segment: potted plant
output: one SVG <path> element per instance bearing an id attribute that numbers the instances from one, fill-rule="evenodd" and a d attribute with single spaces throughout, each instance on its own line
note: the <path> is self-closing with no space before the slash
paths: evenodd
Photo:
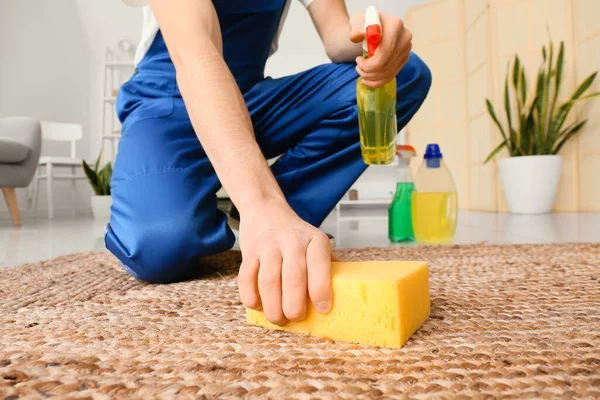
<path id="1" fill-rule="evenodd" d="M 579 84 L 567 101 L 561 103 L 558 99 L 563 81 L 564 65 L 564 43 L 561 41 L 556 60 L 552 41 L 542 48 L 543 61 L 537 75 L 534 93 L 529 93 L 525 70 L 517 55 L 507 71 L 504 88 L 504 105 L 506 116 L 506 126 L 501 124 L 490 100 L 486 99 L 488 113 L 502 134 L 502 142 L 490 154 L 485 161 L 486 164 L 503 149 L 507 149 L 510 157 L 498 161 L 504 191 L 511 213 L 531 214 L 546 213 L 551 211 L 559 181 L 562 159 L 559 153 L 563 146 L 580 131 L 588 120 L 576 121 L 566 125 L 570 113 L 576 102 L 600 97 L 600 93 L 587 94 L 596 77 L 597 72 L 590 75 Z M 516 115 L 513 114 L 509 92 L 511 86 L 516 102 Z"/>
<path id="2" fill-rule="evenodd" d="M 94 164 L 93 169 L 84 161 L 82 163 L 83 169 L 95 193 L 96 194 L 91 196 L 91 202 L 93 215 L 98 218 L 104 218 L 108 219 L 110 217 L 111 197 L 110 182 L 112 175 L 112 166 L 109 161 L 102 169 L 99 169 L 101 154 Z"/>

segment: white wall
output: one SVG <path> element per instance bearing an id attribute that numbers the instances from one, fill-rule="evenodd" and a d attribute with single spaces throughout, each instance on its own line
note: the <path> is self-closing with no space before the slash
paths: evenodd
<path id="1" fill-rule="evenodd" d="M 141 28 L 141 19 L 138 11 L 124 6 L 118 1 L 54 0 L 0 0 L 0 116 L 28 115 L 47 120 L 82 123 L 84 130 L 84 137 L 78 147 L 79 154 L 86 159 L 96 159 L 100 145 L 100 99 L 102 91 L 102 63 L 105 46 L 115 46 L 120 39 L 128 39 L 134 43 L 138 41 Z M 70 182 L 63 181 L 55 183 L 55 206 L 58 215 L 70 211 Z M 80 181 L 77 185 L 78 194 L 77 198 L 78 212 L 88 212 L 90 189 L 86 181 Z M 68 155 L 68 145 L 44 142 L 42 155 Z M 18 194 L 19 206 L 23 212 L 27 207 L 26 189 L 19 189 Z M 41 213 L 46 211 L 45 184 L 42 184 L 39 202 Z M 3 199 L 0 203 L 0 215 L 5 218 L 8 214 Z"/>
<path id="2" fill-rule="evenodd" d="M 290 11 L 280 38 L 278 52 L 271 57 L 267 64 L 266 74 L 275 77 L 296 73 L 311 67 L 329 61 L 325 54 L 322 44 L 307 12 L 299 1 L 292 0 Z M 375 5 L 380 11 L 397 16 L 403 17 L 407 9 L 413 6 L 426 3 L 431 0 L 346 0 L 346 4 L 350 14 L 361 12 L 370 5 Z"/>
<path id="3" fill-rule="evenodd" d="M 139 10 L 127 7 L 117 0 L 0 0 L 0 116 L 28 115 L 50 120 L 79 122 L 83 125 L 85 134 L 78 150 L 85 159 L 95 159 L 100 149 L 100 126 L 104 51 L 107 46 L 115 48 L 119 40 L 126 39 L 137 45 L 141 29 L 141 16 Z M 276 77 L 294 73 L 327 61 L 322 45 L 307 13 L 298 1 L 293 1 L 280 41 L 279 50 L 267 63 L 267 74 Z M 424 0 L 346 0 L 351 13 L 362 11 L 368 4 L 375 4 L 382 11 L 401 16 L 409 6 L 427 2 Z M 70 208 L 69 184 L 61 182 L 55 186 L 55 205 L 59 214 Z M 90 188 L 83 180 L 78 185 L 78 201 L 80 212 L 88 212 Z M 43 155 L 57 155 L 69 150 L 44 142 Z M 22 209 L 27 208 L 26 190 L 19 190 L 19 204 Z M 7 217 L 4 202 L 0 200 L 0 216 Z M 46 199 L 42 192 L 40 199 L 41 209 L 45 209 Z"/>
<path id="4" fill-rule="evenodd" d="M 90 81 L 90 53 L 85 38 L 85 28 L 79 16 L 75 3 L 67 0 L 49 1 L 27 0 L 12 1 L 2 0 L 0 4 L 0 116 L 26 115 L 48 120 L 81 122 L 85 126 L 89 126 L 89 111 L 91 98 Z M 43 143 L 43 155 L 57 155 L 64 151 L 68 152 L 68 144 L 64 147 Z M 70 202 L 70 195 L 60 194 L 69 184 L 62 182 L 56 185 L 56 199 L 61 203 Z M 21 209 L 26 206 L 27 198 L 25 190 L 19 190 L 18 198 Z M 86 136 L 79 147 L 78 151 L 85 151 L 90 138 Z M 0 201 L 0 210 L 6 211 L 4 201 Z M 45 196 L 39 200 L 45 207 Z"/>
<path id="5" fill-rule="evenodd" d="M 101 129 L 103 86 L 104 70 L 103 66 L 106 47 L 109 47 L 117 52 L 119 57 L 123 60 L 133 60 L 133 51 L 129 54 L 122 53 L 118 48 L 118 41 L 127 40 L 135 47 L 139 41 L 142 25 L 141 10 L 125 6 L 120 0 L 97 1 L 83 0 L 76 0 L 80 20 L 85 27 L 87 43 L 90 53 L 90 61 L 89 66 L 92 79 L 89 83 L 91 93 L 90 106 L 90 121 L 89 134 L 92 139 L 88 145 L 89 157 L 95 159 L 99 153 L 101 144 Z M 43 0 L 47 2 L 56 0 Z M 107 147 L 110 142 L 105 142 Z"/>

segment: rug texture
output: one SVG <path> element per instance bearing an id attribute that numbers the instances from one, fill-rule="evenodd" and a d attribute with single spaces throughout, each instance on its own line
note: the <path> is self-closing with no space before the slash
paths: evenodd
<path id="1" fill-rule="evenodd" d="M 241 259 L 239 253 L 232 252 L 206 259 L 201 266 L 208 274 L 203 278 L 171 285 L 148 285 L 136 281 L 123 272 L 112 255 L 93 253 L 76 254 L 19 267 L 0 269 L 0 398 L 141 398 L 319 398 L 600 398 L 600 244 L 541 246 L 476 246 L 342 250 L 336 254 L 345 260 L 425 260 L 430 262 L 431 317 L 402 349 L 386 349 L 335 342 L 245 325 L 244 310 L 238 300 L 235 275 Z"/>

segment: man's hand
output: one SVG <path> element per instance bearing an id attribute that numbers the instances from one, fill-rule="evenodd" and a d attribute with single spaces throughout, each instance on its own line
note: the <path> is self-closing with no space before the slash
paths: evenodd
<path id="1" fill-rule="evenodd" d="M 332 303 L 331 274 L 331 246 L 327 236 L 311 225 L 300 219 L 284 201 L 273 204 L 267 204 L 253 209 L 246 214 L 242 211 L 240 225 L 240 243 L 243 259 L 238 278 L 239 291 L 242 303 L 249 308 L 264 311 L 266 317 L 272 324 L 283 325 L 290 321 L 300 321 L 306 317 L 308 296 L 319 313 L 326 313 L 330 310 Z"/>
<path id="2" fill-rule="evenodd" d="M 356 58 L 357 65 L 356 70 L 363 79 L 363 84 L 368 87 L 380 87 L 394 79 L 409 59 L 412 46 L 412 35 L 410 31 L 406 29 L 403 22 L 400 18 L 379 12 L 382 26 L 382 35 L 381 42 L 374 54 L 374 56 L 367 59 L 361 56 Z M 352 16 L 350 20 L 351 31 L 350 36 L 350 40 L 355 43 L 359 43 L 363 41 L 364 37 L 364 13 L 360 13 Z"/>

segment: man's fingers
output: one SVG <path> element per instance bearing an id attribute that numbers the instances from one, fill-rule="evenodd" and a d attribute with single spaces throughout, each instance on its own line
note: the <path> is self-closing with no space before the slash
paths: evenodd
<path id="1" fill-rule="evenodd" d="M 355 43 L 361 43 L 364 38 L 364 13 L 353 14 L 350 20 L 350 40 Z"/>
<path id="2" fill-rule="evenodd" d="M 272 323 L 278 325 L 284 325 L 287 321 L 283 313 L 281 301 L 282 292 L 281 271 L 282 260 L 281 256 L 277 250 L 273 250 L 260 256 L 260 266 L 258 274 L 258 286 L 264 312 L 267 319 Z"/>
<path id="3" fill-rule="evenodd" d="M 370 88 L 377 88 L 383 86 L 390 81 L 388 80 L 382 79 L 384 80 L 363 80 L 362 83 L 366 86 Z"/>
<path id="4" fill-rule="evenodd" d="M 303 247 L 294 244 L 284 250 L 282 272 L 282 287 L 283 291 L 282 304 L 283 312 L 286 318 L 292 321 L 300 321 L 304 320 L 306 316 L 307 298 L 307 281 L 306 258 L 306 253 Z"/>
<path id="5" fill-rule="evenodd" d="M 371 73 L 367 73 L 363 71 L 357 66 L 355 69 L 358 74 L 363 78 L 362 83 L 363 84 L 368 87 L 375 87 L 368 83 L 369 82 L 382 81 L 386 83 L 393 79 L 393 75 L 391 78 L 387 77 L 384 73 L 380 72 Z M 383 85 L 378 85 L 381 86 Z"/>
<path id="6" fill-rule="evenodd" d="M 355 70 L 358 74 L 360 77 L 365 78 L 366 74 L 358 65 L 355 68 Z"/>
<path id="7" fill-rule="evenodd" d="M 240 269 L 238 276 L 238 288 L 242 304 L 248 308 L 259 311 L 262 310 L 261 301 L 257 284 L 259 269 L 259 262 L 257 258 L 248 258 L 244 257 Z"/>
<path id="8" fill-rule="evenodd" d="M 393 79 L 400 70 L 408 61 L 410 57 L 411 46 L 410 45 L 405 48 L 397 51 L 382 65 L 380 65 L 374 62 L 374 58 L 366 59 L 362 57 L 356 57 L 356 71 L 363 79 L 362 83 L 366 86 L 372 88 L 381 86 Z"/>
<path id="9" fill-rule="evenodd" d="M 387 60 L 382 54 L 378 48 L 375 52 L 374 56 L 366 59 L 362 57 L 361 63 L 359 65 L 364 72 L 370 73 L 375 72 L 381 70 Z M 358 65 L 358 59 L 357 62 Z"/>
<path id="10" fill-rule="evenodd" d="M 356 62 L 357 66 L 355 67 L 356 71 L 362 78 L 367 79 L 372 79 L 376 76 L 382 76 L 383 73 L 382 70 L 368 70 L 364 68 L 367 66 L 367 60 L 362 57 L 357 57 Z"/>
<path id="11" fill-rule="evenodd" d="M 410 52 L 409 54 L 403 57 L 402 58 L 400 62 L 400 67 L 402 68 L 407 64 L 410 59 Z"/>
<path id="12" fill-rule="evenodd" d="M 331 245 L 327 235 L 319 233 L 313 238 L 308 245 L 306 255 L 308 279 L 308 288 L 310 299 L 319 313 L 325 314 L 331 309 L 332 303 L 331 270 Z"/>
<path id="13" fill-rule="evenodd" d="M 405 51 L 399 52 L 389 59 L 383 69 L 385 71 L 395 71 L 399 72 L 400 69 L 405 65 L 408 60 L 410 56 L 410 50 L 406 49 Z M 385 77 L 381 76 L 381 80 Z M 379 80 L 378 78 L 373 80 Z"/>

